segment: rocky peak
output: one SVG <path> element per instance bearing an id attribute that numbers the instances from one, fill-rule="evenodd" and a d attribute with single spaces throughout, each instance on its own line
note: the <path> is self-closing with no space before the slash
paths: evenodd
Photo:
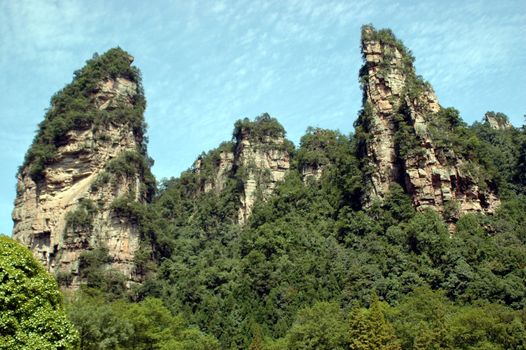
<path id="1" fill-rule="evenodd" d="M 293 144 L 285 138 L 285 131 L 279 122 L 267 114 L 263 114 L 252 121 L 246 118 L 236 122 L 233 135 L 233 142 L 225 142 L 218 148 L 200 156 L 194 164 L 193 171 L 198 177 L 199 192 L 204 193 L 212 191 L 218 193 L 224 190 L 229 178 L 240 183 L 238 222 L 244 224 L 247 220 L 257 199 L 266 199 L 274 190 L 278 182 L 284 179 L 286 173 L 290 168 L 290 160 Z"/>
<path id="2" fill-rule="evenodd" d="M 505 114 L 498 112 L 497 113 L 493 112 L 487 112 L 484 116 L 484 122 L 489 125 L 492 129 L 499 130 L 503 130 L 510 129 L 512 126 L 508 118 Z"/>
<path id="3" fill-rule="evenodd" d="M 253 122 L 246 119 L 236 122 L 234 136 L 236 141 L 235 154 L 235 163 L 237 176 L 242 180 L 241 205 L 239 211 L 239 223 L 245 223 L 250 215 L 254 204 L 258 198 L 265 199 L 273 192 L 278 182 L 283 180 L 286 173 L 290 168 L 290 160 L 292 145 L 285 137 L 285 131 L 279 122 L 266 113 L 256 118 Z"/>
<path id="4" fill-rule="evenodd" d="M 460 213 L 473 211 L 482 212 L 492 212 L 498 204 L 498 200 L 490 189 L 491 185 L 477 179 L 475 175 L 477 166 L 447 146 L 443 135 L 453 134 L 457 129 L 462 127 L 462 123 L 455 109 L 442 109 L 431 86 L 415 73 L 413 65 L 414 59 L 405 47 L 390 30 L 376 30 L 371 26 L 364 26 L 362 32 L 362 50 L 364 65 L 360 71 L 360 79 L 363 89 L 363 101 L 364 107 L 355 125 L 357 136 L 360 141 L 360 156 L 364 158 L 363 167 L 368 175 L 369 187 L 369 201 L 376 199 L 382 200 L 387 194 L 392 183 L 399 183 L 412 198 L 414 206 L 418 209 L 430 207 L 449 216 L 452 211 L 452 220 Z"/>
<path id="5" fill-rule="evenodd" d="M 84 251 L 104 247 L 108 252 L 112 267 L 118 269 L 131 280 L 135 279 L 134 256 L 140 245 L 140 234 L 136 222 L 122 212 L 117 204 L 148 201 L 153 189 L 154 179 L 150 172 L 150 161 L 146 154 L 143 113 L 145 105 L 138 69 L 130 65 L 133 58 L 121 49 L 113 49 L 102 55 L 93 57 L 84 68 L 76 72 L 74 80 L 51 99 L 51 107 L 45 117 L 18 173 L 17 195 L 13 215 L 14 224 L 13 237 L 29 247 L 50 271 L 67 275 L 70 286 L 75 288 L 80 283 L 79 268 L 79 258 Z"/>

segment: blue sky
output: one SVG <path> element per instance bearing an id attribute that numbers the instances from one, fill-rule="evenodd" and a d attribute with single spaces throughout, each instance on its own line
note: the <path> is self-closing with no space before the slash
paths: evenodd
<path id="1" fill-rule="evenodd" d="M 522 125 L 526 107 L 526 0 L 422 1 L 323 0 L 133 1 L 60 1 L 2 0 L 0 4 L 0 201 L 0 232 L 11 233 L 12 224 L 10 216 L 15 193 L 15 175 L 53 94 L 71 81 L 72 73 L 96 52 L 100 53 L 119 45 L 135 57 L 135 64 L 141 69 L 148 103 L 146 118 L 149 128 L 149 152 L 156 162 L 153 170 L 158 179 L 177 175 L 192 164 L 197 155 L 230 138 L 235 120 L 267 112 L 278 118 L 295 144 L 309 125 L 350 132 L 362 101 L 357 76 L 361 63 L 359 40 L 361 24 L 371 23 L 378 28 L 390 27 L 415 54 L 417 71 L 433 85 L 443 106 L 455 106 L 467 122 L 479 121 L 486 110 L 504 111 L 516 126 Z"/>

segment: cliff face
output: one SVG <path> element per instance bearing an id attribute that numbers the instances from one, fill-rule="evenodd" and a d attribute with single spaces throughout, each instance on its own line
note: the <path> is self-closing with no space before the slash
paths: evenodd
<path id="1" fill-rule="evenodd" d="M 361 141 L 361 156 L 365 157 L 364 167 L 368 176 L 370 188 L 370 200 L 384 198 L 392 183 L 399 183 L 412 198 L 414 204 L 417 209 L 431 207 L 440 212 L 455 216 L 467 212 L 493 212 L 499 202 L 491 190 L 491 186 L 476 178 L 477 166 L 447 145 L 441 144 L 441 139 L 449 133 L 454 133 L 459 122 L 458 117 L 452 109 L 442 109 L 431 86 L 416 75 L 413 65 L 413 59 L 407 49 L 387 30 L 378 31 L 367 25 L 362 31 L 362 52 L 365 63 L 360 73 L 364 94 L 363 98 L 364 108 L 355 126 Z"/>
<path id="2" fill-rule="evenodd" d="M 263 114 L 254 121 L 244 120 L 237 121 L 234 132 L 235 143 L 225 143 L 216 150 L 205 156 L 201 156 L 194 165 L 194 172 L 202 177 L 198 188 L 200 192 L 205 192 L 213 191 L 220 192 L 224 190 L 228 179 L 233 179 L 239 182 L 239 203 L 238 222 L 242 224 L 246 223 L 252 211 L 253 206 L 257 199 L 265 199 L 272 194 L 278 182 L 283 180 L 286 173 L 290 168 L 290 161 L 292 145 L 284 138 L 285 132 L 282 126 L 273 118 L 267 114 Z"/>
<path id="3" fill-rule="evenodd" d="M 105 70 L 93 72 L 93 62 L 104 65 L 110 58 L 112 63 L 129 67 L 133 59 L 118 48 L 105 55 L 94 59 L 79 73 L 75 80 L 52 100 L 52 105 L 18 174 L 17 196 L 13 213 L 14 226 L 13 237 L 30 248 L 36 257 L 41 260 L 50 271 L 71 274 L 74 288 L 79 282 L 79 256 L 85 251 L 100 247 L 107 248 L 111 261 L 110 265 L 125 274 L 130 280 L 134 279 L 134 255 L 140 244 L 137 224 L 114 208 L 115 200 L 125 198 L 132 202 L 145 202 L 148 198 L 152 180 L 146 155 L 142 123 L 142 112 L 144 105 L 138 77 L 127 74 L 106 74 Z M 48 137 L 56 124 L 70 126 L 65 130 L 53 131 L 53 137 Z M 92 83 L 89 91 L 79 88 L 79 81 Z M 49 154 L 42 160 L 40 149 L 49 149 Z M 72 106 L 73 102 L 82 106 L 81 112 Z M 75 102 L 67 98 L 72 95 L 76 97 Z"/>
<path id="4" fill-rule="evenodd" d="M 241 177 L 243 185 L 241 197 L 241 205 L 239 211 L 239 223 L 245 223 L 250 215 L 255 202 L 258 198 L 265 199 L 273 192 L 278 182 L 283 180 L 286 172 L 290 169 L 290 152 L 286 149 L 286 145 L 283 132 L 277 135 L 264 135 L 262 139 L 255 138 L 252 129 L 242 127 L 239 131 L 235 153 L 236 157 L 236 167 L 242 171 Z"/>

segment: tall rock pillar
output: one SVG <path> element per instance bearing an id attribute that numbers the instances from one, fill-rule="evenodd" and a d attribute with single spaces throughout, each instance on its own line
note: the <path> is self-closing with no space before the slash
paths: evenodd
<path id="1" fill-rule="evenodd" d="M 455 145 L 452 138 L 463 126 L 456 110 L 441 108 L 431 86 L 415 73 L 412 54 L 389 30 L 376 30 L 371 26 L 364 26 L 362 30 L 362 50 L 364 65 L 359 73 L 363 89 L 363 110 L 355 125 L 357 136 L 360 142 L 360 156 L 364 158 L 363 166 L 369 181 L 369 201 L 376 199 L 382 200 L 389 191 L 390 184 L 399 183 L 411 197 L 414 205 L 418 209 L 429 207 L 453 217 L 465 212 L 493 212 L 499 202 L 488 183 L 478 175 L 480 166 L 464 156 L 460 146 Z"/>
<path id="2" fill-rule="evenodd" d="M 51 272 L 71 273 L 74 286 L 79 284 L 79 257 L 85 251 L 103 247 L 108 251 L 110 266 L 119 270 L 130 279 L 134 279 L 134 256 L 140 245 L 140 235 L 136 219 L 133 214 L 133 205 L 149 201 L 155 181 L 150 172 L 150 162 L 146 152 L 143 113 L 145 106 L 139 71 L 131 65 L 133 58 L 118 47 L 88 61 L 85 67 L 76 72 L 73 82 L 52 97 L 50 108 L 40 125 L 35 138 L 18 173 L 17 193 L 13 215 L 14 224 L 13 237 L 30 248 Z"/>

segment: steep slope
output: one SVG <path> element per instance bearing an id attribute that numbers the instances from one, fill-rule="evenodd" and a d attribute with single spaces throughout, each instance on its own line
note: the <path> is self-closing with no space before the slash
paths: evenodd
<path id="1" fill-rule="evenodd" d="M 444 214 L 453 221 L 459 214 L 469 212 L 493 212 L 500 202 L 493 192 L 491 182 L 484 178 L 483 171 L 476 162 L 470 159 L 469 150 L 470 145 L 464 140 L 458 140 L 455 134 L 461 132 L 463 124 L 454 108 L 445 109 L 440 106 L 432 87 L 416 74 L 413 65 L 414 58 L 399 40 L 388 30 L 376 30 L 370 26 L 364 26 L 362 33 L 362 49 L 364 64 L 360 72 L 360 77 L 363 88 L 363 110 L 355 125 L 360 144 L 360 156 L 365 158 L 363 166 L 369 181 L 369 202 L 375 198 L 384 199 L 392 183 L 399 183 L 411 197 L 415 207 L 419 209 L 431 207 Z"/>
<path id="2" fill-rule="evenodd" d="M 49 271 L 71 274 L 70 282 L 78 285 L 79 257 L 85 251 L 100 247 L 107 248 L 111 265 L 132 280 L 134 272 L 134 255 L 140 245 L 137 225 L 125 214 L 125 204 L 131 202 L 144 202 L 149 200 L 155 181 L 149 169 L 151 163 L 146 154 L 143 113 L 145 106 L 139 71 L 131 65 L 133 58 L 118 47 L 88 61 L 86 66 L 75 73 L 74 81 L 52 97 L 50 107 L 18 173 L 17 195 L 13 215 L 14 224 L 13 237 L 30 248 L 36 257 L 43 262 Z"/>

